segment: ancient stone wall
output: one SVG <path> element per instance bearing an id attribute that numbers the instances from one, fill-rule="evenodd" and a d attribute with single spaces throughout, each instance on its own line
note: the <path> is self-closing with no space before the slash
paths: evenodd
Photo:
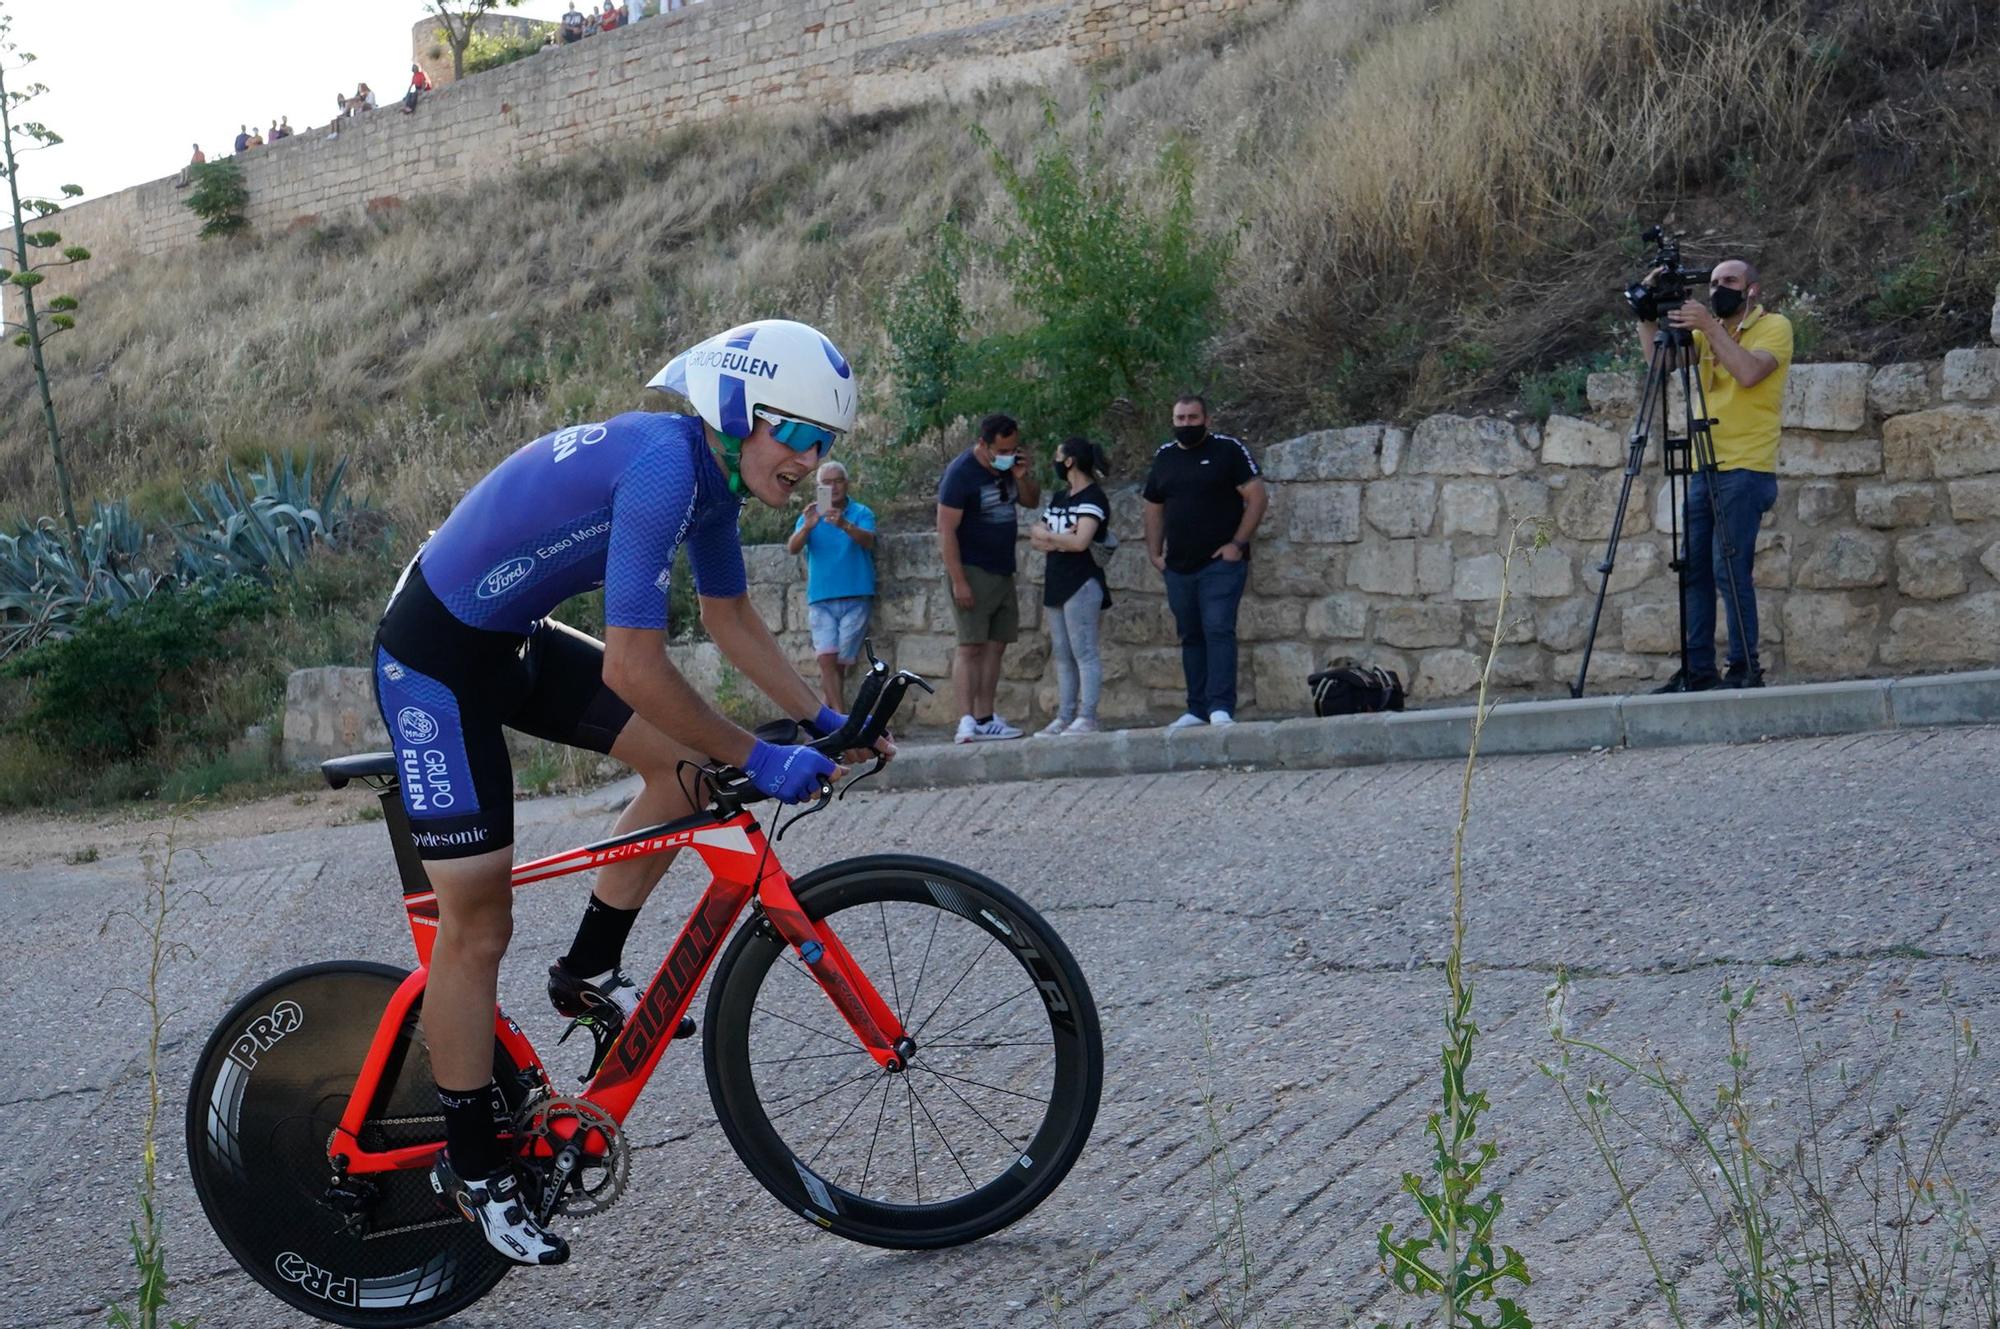
<path id="1" fill-rule="evenodd" d="M 1474 688 L 1494 620 L 1507 532 L 1517 521 L 1546 517 L 1553 539 L 1517 560 L 1497 680 L 1506 695 L 1564 696 L 1577 667 L 1628 453 L 1625 437 L 1637 379 L 1601 374 L 1591 379 L 1591 416 L 1535 423 L 1438 414 L 1408 427 L 1378 424 L 1312 433 L 1260 449 L 1273 500 L 1257 541 L 1240 622 L 1243 713 L 1271 717 L 1309 713 L 1305 675 L 1341 654 L 1394 668 L 1411 684 L 1413 705 L 1463 700 Z M 1776 681 L 1795 682 L 1993 665 L 2000 657 L 2000 346 L 1953 351 L 1939 364 L 1797 364 L 1787 385 L 1778 502 L 1759 535 L 1755 575 L 1766 669 Z M 1650 448 L 1630 506 L 1590 673 L 1592 692 L 1641 690 L 1676 668 L 1678 623 L 1658 450 Z M 1128 482 L 1113 491 L 1114 527 L 1125 543 L 1107 569 L 1115 602 L 1104 621 L 1106 719 L 1163 721 L 1182 709 L 1180 659 L 1160 580 L 1145 557 L 1137 483 L 1144 459 L 1115 458 Z M 878 538 L 877 650 L 937 680 L 950 675 L 953 613 L 928 521 Z M 1055 688 L 1039 606 L 1040 560 L 1022 541 L 1021 640 L 1006 657 L 1000 709 L 1017 722 L 1041 722 L 1051 713 Z M 753 598 L 797 658 L 809 665 L 801 566 L 777 545 L 749 550 Z M 944 721 L 949 699 L 925 706 L 926 720 Z"/>
<path id="2" fill-rule="evenodd" d="M 429 97 L 415 116 L 397 113 L 400 88 L 376 90 L 383 109 L 362 117 L 301 129 L 295 137 L 242 155 L 251 226 L 266 233 L 391 207 L 412 196 L 455 189 L 582 148 L 756 108 L 811 108 L 856 114 L 970 93 L 998 84 L 1038 84 L 1058 69 L 1212 31 L 1232 15 L 1276 7 L 1280 0 L 707 0 L 468 78 Z M 89 246 L 96 260 L 59 276 L 75 283 L 94 281 L 122 261 L 183 250 L 194 243 L 198 224 L 171 176 L 65 209 L 59 225 L 67 243 Z M 335 112 L 330 88 L 323 111 Z"/>
<path id="3" fill-rule="evenodd" d="M 429 15 L 412 25 L 412 61 L 421 67 L 437 90 L 455 82 L 450 45 L 444 34 L 444 25 L 433 15 Z M 554 22 L 527 18 L 503 12 L 488 12 L 479 16 L 474 25 L 474 33 L 483 37 L 544 40 L 558 25 Z"/>

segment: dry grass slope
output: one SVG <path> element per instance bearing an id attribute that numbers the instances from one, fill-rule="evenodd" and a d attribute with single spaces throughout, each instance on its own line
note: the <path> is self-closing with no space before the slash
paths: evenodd
<path id="1" fill-rule="evenodd" d="M 1171 138 L 1197 153 L 1208 225 L 1239 229 L 1239 255 L 1216 343 L 1216 382 L 1236 421 L 1261 431 L 1509 397 L 1519 373 L 1605 347 L 1642 222 L 1670 213 L 1698 234 L 1700 256 L 1753 251 L 1778 285 L 1813 295 L 1805 333 L 1821 354 L 1916 354 L 1972 340 L 1999 271 L 2000 136 L 1990 91 L 2000 73 L 2000 25 L 1992 0 L 1350 0 L 1304 4 L 1210 44 L 1098 71 L 1107 134 L 1122 166 L 1143 168 Z M 640 382 L 681 344 L 740 317 L 784 314 L 816 321 L 851 351 L 881 411 L 882 317 L 890 291 L 948 212 L 987 232 L 1001 197 L 967 131 L 974 120 L 1020 158 L 1040 120 L 1039 97 L 1025 91 L 861 121 L 767 117 L 673 132 L 358 223 L 213 245 L 196 261 L 139 266 L 91 288 L 78 332 L 57 345 L 58 394 L 87 494 L 136 497 L 143 512 L 175 512 L 181 483 L 231 458 L 311 444 L 354 455 L 357 481 L 407 530 L 424 530 L 499 456 L 556 424 L 646 405 Z M 0 382 L 0 516 L 47 509 L 51 484 L 21 374 Z M 870 448 L 889 429 L 878 414 L 852 447 L 882 485 L 921 499 L 929 457 L 889 467 Z M 1051 89 L 1070 132 L 1080 132 L 1092 87 L 1081 73 Z M 1003 293 L 975 271 L 970 298 L 985 318 L 1009 318 Z"/>

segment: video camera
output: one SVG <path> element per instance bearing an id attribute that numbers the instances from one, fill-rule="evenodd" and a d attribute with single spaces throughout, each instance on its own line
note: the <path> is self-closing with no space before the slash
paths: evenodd
<path id="1" fill-rule="evenodd" d="M 1624 295 L 1633 313 L 1644 322 L 1657 322 L 1665 311 L 1675 308 L 1691 298 L 1695 290 L 1708 284 L 1712 270 L 1707 268 L 1694 269 L 1682 266 L 1679 235 L 1669 235 L 1657 224 L 1644 229 L 1641 239 L 1657 248 L 1647 265 L 1649 275 L 1625 288 Z"/>

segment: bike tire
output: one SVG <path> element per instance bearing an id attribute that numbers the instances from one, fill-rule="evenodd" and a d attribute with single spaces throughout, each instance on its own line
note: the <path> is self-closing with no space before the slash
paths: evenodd
<path id="1" fill-rule="evenodd" d="M 737 932 L 720 961 L 705 1011 L 704 1054 L 711 1097 L 728 1140 L 759 1182 L 783 1203 L 823 1229 L 857 1242 L 896 1249 L 942 1248 L 979 1239 L 1019 1220 L 1050 1195 L 1079 1157 L 1095 1119 L 1104 1074 L 1101 1031 L 1088 984 L 1066 945 L 1028 905 L 989 878 L 957 865 L 919 856 L 877 855 L 827 865 L 791 884 L 808 918 L 825 919 L 919 1044 L 906 1072 L 882 1073 L 773 927 L 756 916 Z M 897 1109 L 895 1153 L 908 1143 L 908 1176 L 885 1155 L 882 1173 L 870 1175 L 892 1105 Z M 840 1133 L 857 1117 L 874 1118 L 865 1156 L 858 1140 L 836 1145 L 819 1127 L 831 1119 Z M 938 1006 L 924 990 L 931 964 L 957 978 Z M 938 938 L 946 934 L 960 961 L 938 959 Z M 967 1027 L 963 1012 L 1014 1028 Z M 827 1050 L 826 1037 L 849 1046 L 849 1057 Z M 945 1120 L 964 1125 L 964 1134 L 945 1132 Z M 772 1057 L 793 1044 L 811 1050 Z"/>
<path id="2" fill-rule="evenodd" d="M 275 976 L 238 1001 L 216 1027 L 198 1061 L 188 1101 L 186 1135 L 191 1179 L 209 1220 L 230 1254 L 257 1283 L 291 1306 L 316 1318 L 358 1329 L 400 1329 L 444 1319 L 483 1297 L 513 1267 L 429 1185 L 428 1169 L 370 1177 L 382 1190 L 369 1212 L 370 1235 L 359 1236 L 324 1198 L 331 1177 L 326 1150 L 390 998 L 410 971 L 362 960 L 307 965 Z M 442 1137 L 442 1127 L 428 1055 L 412 1011 L 360 1137 L 370 1149 L 415 1144 Z M 496 1084 L 517 1088 L 517 1069 L 496 1038 Z"/>

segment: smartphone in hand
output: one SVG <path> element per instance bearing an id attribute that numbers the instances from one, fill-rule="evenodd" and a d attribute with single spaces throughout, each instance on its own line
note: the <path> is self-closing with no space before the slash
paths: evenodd
<path id="1" fill-rule="evenodd" d="M 816 500 L 822 519 L 832 515 L 833 501 L 833 486 L 828 483 L 819 483 L 816 488 Z"/>

